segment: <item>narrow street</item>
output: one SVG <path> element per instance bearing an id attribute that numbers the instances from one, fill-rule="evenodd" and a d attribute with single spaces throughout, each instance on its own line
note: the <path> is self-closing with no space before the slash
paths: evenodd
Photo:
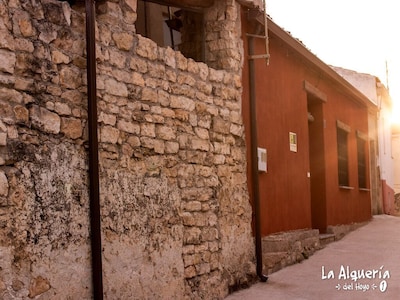
<path id="1" fill-rule="evenodd" d="M 299 264 L 290 266 L 270 275 L 267 283 L 257 283 L 248 289 L 239 291 L 228 296 L 226 300 L 290 299 L 399 299 L 400 291 L 400 217 L 384 215 L 375 216 L 368 224 L 350 233 L 341 240 L 327 245 L 324 249 L 318 251 L 308 259 Z"/>

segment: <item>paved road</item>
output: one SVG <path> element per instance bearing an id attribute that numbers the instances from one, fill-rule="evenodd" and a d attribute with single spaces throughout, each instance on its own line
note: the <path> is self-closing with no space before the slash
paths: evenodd
<path id="1" fill-rule="evenodd" d="M 248 289 L 236 292 L 228 296 L 225 300 L 256 300 L 267 299 L 282 300 L 302 299 L 306 300 L 319 299 L 329 300 L 334 299 L 400 299 L 400 217 L 380 215 L 374 217 L 368 224 L 346 235 L 342 240 L 329 244 L 323 249 L 317 252 L 308 259 L 299 264 L 290 266 L 270 275 L 267 283 L 257 283 Z"/>

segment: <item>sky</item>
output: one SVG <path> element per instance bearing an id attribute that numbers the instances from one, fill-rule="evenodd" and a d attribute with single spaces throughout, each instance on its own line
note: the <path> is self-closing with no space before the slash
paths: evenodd
<path id="1" fill-rule="evenodd" d="M 267 13 L 277 25 L 290 32 L 292 36 L 300 40 L 310 51 L 327 64 L 373 75 L 379 78 L 382 83 L 389 87 L 389 92 L 394 103 L 393 122 L 400 123 L 400 0 L 269 0 L 265 0 Z"/>

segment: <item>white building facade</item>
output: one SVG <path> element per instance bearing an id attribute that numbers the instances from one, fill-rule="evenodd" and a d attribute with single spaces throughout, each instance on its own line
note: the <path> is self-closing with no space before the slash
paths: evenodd
<path id="1" fill-rule="evenodd" d="M 394 168 L 394 189 L 395 195 L 400 194 L 400 125 L 399 125 L 392 127 L 392 149 Z"/>

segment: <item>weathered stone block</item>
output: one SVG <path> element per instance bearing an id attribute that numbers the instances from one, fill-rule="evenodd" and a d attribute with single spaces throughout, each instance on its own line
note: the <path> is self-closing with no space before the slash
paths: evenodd
<path id="1" fill-rule="evenodd" d="M 83 103 L 83 97 L 82 93 L 77 90 L 67 90 L 61 94 L 61 98 L 66 100 L 71 103 L 75 104 L 80 105 Z"/>
<path id="2" fill-rule="evenodd" d="M 134 147 L 139 147 L 141 145 L 140 138 L 135 136 L 130 136 L 127 140 L 127 142 L 130 146 L 136 148 Z"/>
<path id="3" fill-rule="evenodd" d="M 6 146 L 7 144 L 7 133 L 5 132 L 0 132 L 0 146 Z"/>
<path id="4" fill-rule="evenodd" d="M 60 63 L 67 64 L 71 61 L 69 60 L 71 60 L 69 56 L 66 55 L 60 51 L 56 50 L 55 50 L 51 52 L 51 55 L 53 63 L 58 64 L 62 64 Z"/>
<path id="5" fill-rule="evenodd" d="M 153 142 L 154 151 L 159 154 L 164 154 L 165 152 L 165 142 L 163 140 L 155 139 Z"/>
<path id="6" fill-rule="evenodd" d="M 15 82 L 15 77 L 10 75 L 4 74 L 0 74 L 0 84 L 2 84 L 6 86 L 10 86 L 14 84 Z"/>
<path id="7" fill-rule="evenodd" d="M 167 126 L 161 125 L 157 125 L 156 128 L 156 136 L 164 140 L 172 140 L 176 139 L 176 131 L 174 128 Z"/>
<path id="8" fill-rule="evenodd" d="M 117 47 L 121 50 L 128 51 L 132 48 L 133 44 L 133 37 L 131 34 L 124 32 L 120 33 L 114 33 L 112 36 L 112 37 L 115 42 Z"/>
<path id="9" fill-rule="evenodd" d="M 230 123 L 223 119 L 219 117 L 214 117 L 213 120 L 213 130 L 218 133 L 229 134 L 230 132 Z"/>
<path id="10" fill-rule="evenodd" d="M 70 118 L 61 118 L 61 133 L 63 133 L 68 137 L 72 139 L 76 139 L 82 137 L 83 127 L 82 128 L 82 123 L 80 119 Z"/>
<path id="11" fill-rule="evenodd" d="M 192 213 L 186 212 L 181 215 L 182 219 L 184 225 L 189 226 L 201 226 L 199 227 L 205 226 L 209 223 L 207 217 L 207 215 L 202 213 L 197 212 Z"/>
<path id="12" fill-rule="evenodd" d="M 33 126 L 48 133 L 58 134 L 60 131 L 61 124 L 61 120 L 59 116 L 57 114 L 53 113 L 42 107 L 36 106 L 38 105 L 34 105 L 29 110 L 30 114 L 30 118 Z"/>
<path id="13" fill-rule="evenodd" d="M 29 18 L 28 14 L 26 17 L 27 17 L 26 19 L 22 19 L 18 20 L 18 23 L 21 34 L 25 37 L 29 37 L 34 35 L 35 33 L 34 26 L 33 28 L 31 21 L 27 18 Z"/>
<path id="14" fill-rule="evenodd" d="M 179 143 L 170 141 L 166 141 L 165 144 L 165 152 L 170 154 L 174 154 L 178 153 L 179 149 Z"/>
<path id="15" fill-rule="evenodd" d="M 156 137 L 155 126 L 155 124 L 149 123 L 142 123 L 140 126 L 141 131 L 141 135 L 143 136 L 150 137 Z"/>
<path id="16" fill-rule="evenodd" d="M 119 138 L 119 135 L 120 131 L 116 128 L 109 126 L 105 126 L 101 128 L 100 135 L 100 141 L 104 143 L 107 143 L 116 144 Z"/>
<path id="17" fill-rule="evenodd" d="M 213 145 L 214 145 L 214 149 L 215 153 L 228 155 L 229 153 L 230 155 L 230 145 L 228 144 L 221 143 L 217 142 L 214 142 Z"/>
<path id="18" fill-rule="evenodd" d="M 124 3 L 128 6 L 131 11 L 136 12 L 137 8 L 137 0 L 123 0 Z"/>
<path id="19" fill-rule="evenodd" d="M 148 70 L 148 68 L 146 60 L 136 57 L 131 58 L 131 59 L 129 64 L 131 69 L 137 71 L 141 73 L 146 73 Z"/>
<path id="20" fill-rule="evenodd" d="M 109 60 L 112 65 L 122 69 L 125 65 L 127 58 L 121 51 L 114 50 L 110 49 L 109 51 L 108 49 L 109 56 Z M 116 77 L 116 72 L 119 70 L 113 70 L 112 72 L 114 77 Z M 128 78 L 124 81 L 127 82 Z M 116 79 L 120 81 L 120 79 L 116 78 Z"/>
<path id="21" fill-rule="evenodd" d="M 190 211 L 188 212 L 195 211 L 201 211 L 202 205 L 201 207 L 201 202 L 197 201 L 190 201 L 188 202 L 182 204 L 184 205 L 182 205 L 185 211 Z"/>
<path id="22" fill-rule="evenodd" d="M 194 266 L 190 266 L 184 269 L 186 270 L 184 272 L 185 278 L 192 278 L 196 276 L 197 275 L 196 268 Z"/>
<path id="23" fill-rule="evenodd" d="M 210 252 L 217 252 L 220 248 L 220 242 L 216 241 L 212 241 L 208 242 L 208 248 Z"/>
<path id="24" fill-rule="evenodd" d="M 136 53 L 140 56 L 151 60 L 155 60 L 159 57 L 158 56 L 157 44 L 151 40 L 146 38 L 139 35 L 138 36 L 138 44 L 136 49 Z"/>
<path id="25" fill-rule="evenodd" d="M 153 65 L 149 65 L 148 73 L 151 77 L 146 80 L 146 85 L 150 86 L 154 88 L 158 87 L 162 87 L 163 89 L 167 88 L 168 84 L 165 80 L 164 82 L 163 79 L 165 79 L 166 69 L 165 71 L 165 66 L 160 64 L 151 64 Z"/>
<path id="26" fill-rule="evenodd" d="M 187 70 L 188 66 L 188 60 L 182 53 L 178 52 L 176 54 L 175 52 L 176 58 L 176 64 L 177 68 L 183 71 Z"/>
<path id="27" fill-rule="evenodd" d="M 198 276 L 199 275 L 203 274 L 208 273 L 210 272 L 211 268 L 209 263 L 201 263 L 203 264 L 199 264 L 195 266 Z"/>
<path id="28" fill-rule="evenodd" d="M 141 99 L 146 101 L 157 102 L 158 100 L 158 96 L 157 91 L 151 88 L 144 88 L 142 91 L 142 95 Z"/>
<path id="29" fill-rule="evenodd" d="M 56 102 L 54 105 L 54 109 L 56 113 L 60 115 L 67 116 L 71 115 L 71 109 L 68 104 L 60 102 Z"/>
<path id="30" fill-rule="evenodd" d="M 190 141 L 191 148 L 192 150 L 196 150 L 209 151 L 210 149 L 210 142 L 207 140 L 196 138 L 193 137 Z"/>
<path id="31" fill-rule="evenodd" d="M 14 86 L 16 90 L 29 91 L 34 91 L 34 81 L 33 79 L 25 78 L 17 78 L 15 81 L 15 86 Z"/>
<path id="32" fill-rule="evenodd" d="M 0 196 L 6 197 L 8 196 L 9 188 L 8 180 L 4 172 L 2 171 L 0 171 Z"/>
<path id="33" fill-rule="evenodd" d="M 15 50 L 14 42 L 14 38 L 13 37 L 9 32 L 8 30 L 2 29 L 0 31 L 0 47 L 3 48 L 13 51 Z"/>
<path id="34" fill-rule="evenodd" d="M 35 298 L 35 297 L 44 293 L 50 289 L 51 287 L 49 282 L 48 279 L 41 277 L 43 276 L 39 276 L 37 277 L 32 279 L 29 288 L 29 293 L 28 297 L 31 298 Z"/>
<path id="35" fill-rule="evenodd" d="M 19 103 L 23 103 L 23 97 L 21 93 L 13 89 L 4 88 L 0 88 L 0 100 L 2 100 L 8 102 Z"/>
<path id="36" fill-rule="evenodd" d="M 14 47 L 16 51 L 22 51 L 30 53 L 33 53 L 35 49 L 34 46 L 34 44 L 30 41 L 26 39 L 18 38 L 17 37 L 14 41 Z"/>
<path id="37" fill-rule="evenodd" d="M 141 136 L 143 137 L 140 137 L 140 144 L 141 146 L 146 148 L 153 149 L 154 147 L 154 140 L 155 139 L 144 136 Z"/>
<path id="38" fill-rule="evenodd" d="M 71 89 L 75 89 L 79 88 L 82 84 L 82 75 L 79 69 L 75 67 L 71 67 L 63 66 L 60 72 L 60 82 L 61 86 L 67 88 Z"/>
<path id="39" fill-rule="evenodd" d="M 205 227 L 207 228 L 203 228 L 201 234 L 201 239 L 203 242 L 208 241 L 214 241 L 219 239 L 219 233 L 217 228 L 209 228 Z"/>
<path id="40" fill-rule="evenodd" d="M 140 126 L 138 123 L 128 122 L 123 120 L 119 120 L 117 126 L 117 128 L 121 130 L 122 131 L 133 134 L 139 134 L 140 132 Z"/>
<path id="41" fill-rule="evenodd" d="M 236 136 L 240 136 L 239 137 L 243 135 L 244 130 L 243 126 L 242 126 L 235 124 L 232 123 L 230 129 L 230 133 Z"/>
<path id="42" fill-rule="evenodd" d="M 207 129 L 199 127 L 196 127 L 194 130 L 197 136 L 202 139 L 208 140 L 210 138 L 209 131 Z"/>
<path id="43" fill-rule="evenodd" d="M 184 234 L 184 243 L 187 244 L 200 244 L 201 240 L 200 236 L 201 236 L 202 231 L 197 227 L 193 227 L 185 229 Z M 199 262 L 194 262 L 192 260 L 190 264 L 194 264 Z"/>
<path id="44" fill-rule="evenodd" d="M 122 16 L 122 12 L 121 8 L 117 3 L 109 2 L 103 2 L 105 3 L 101 3 L 98 7 L 98 18 L 103 24 L 103 22 L 110 25 L 115 25 L 113 26 L 120 24 L 120 17 Z"/>
<path id="45" fill-rule="evenodd" d="M 16 105 L 13 110 L 14 110 L 15 118 L 17 123 L 19 123 L 28 124 L 29 120 L 29 111 L 25 107 L 18 105 Z"/>
<path id="46" fill-rule="evenodd" d="M 43 28 L 45 27 L 42 27 L 39 32 L 39 40 L 45 43 L 45 44 L 49 44 L 57 38 L 57 31 L 53 30 L 49 27 Z"/>
<path id="47" fill-rule="evenodd" d="M 142 87 L 146 86 L 145 85 L 145 82 L 142 74 L 135 72 L 131 72 L 131 78 L 130 82 L 135 85 Z"/>
<path id="48" fill-rule="evenodd" d="M 98 119 L 98 122 L 102 122 L 106 125 L 109 125 L 114 126 L 116 123 L 116 116 L 111 114 L 107 114 L 103 112 L 101 112 Z"/>
<path id="49" fill-rule="evenodd" d="M 179 74 L 177 77 L 177 83 L 180 85 L 186 85 L 191 87 L 195 86 L 196 82 L 195 78 L 192 76 L 182 73 L 184 74 Z"/>
<path id="50" fill-rule="evenodd" d="M 200 264 L 202 259 L 200 254 L 196 253 L 197 254 L 185 255 L 183 256 L 185 267 L 187 266 Z"/>
<path id="51" fill-rule="evenodd" d="M 221 70 L 210 69 L 209 72 L 209 79 L 212 81 L 219 83 L 223 82 L 224 76 L 224 72 Z"/>
<path id="52" fill-rule="evenodd" d="M 112 95 L 124 97 L 127 97 L 128 95 L 128 91 L 127 87 L 124 83 L 118 82 L 116 80 L 109 78 L 110 79 L 106 79 L 104 83 L 106 92 Z"/>
<path id="53" fill-rule="evenodd" d="M 172 48 L 168 47 L 162 52 L 164 53 L 160 53 L 162 58 L 167 66 L 172 67 L 170 68 L 175 68 L 176 66 L 175 52 Z"/>

